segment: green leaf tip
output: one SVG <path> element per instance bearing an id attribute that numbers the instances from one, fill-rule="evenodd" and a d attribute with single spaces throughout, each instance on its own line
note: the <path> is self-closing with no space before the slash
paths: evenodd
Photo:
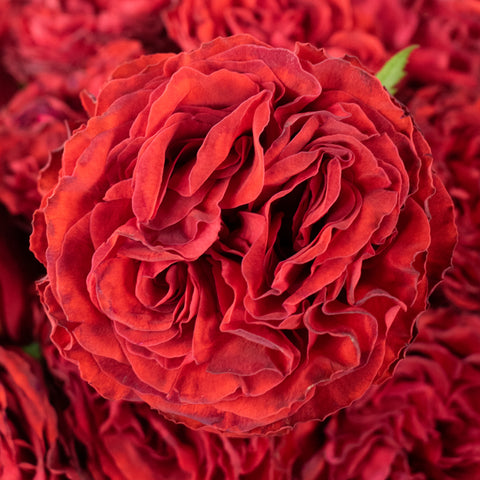
<path id="1" fill-rule="evenodd" d="M 36 342 L 22 347 L 22 350 L 26 353 L 32 357 L 37 360 L 41 359 L 42 357 L 41 349 L 39 343 L 36 343 Z"/>
<path id="2" fill-rule="evenodd" d="M 398 52 L 386 62 L 378 72 L 376 76 L 380 81 L 384 87 L 388 90 L 390 94 L 394 95 L 397 91 L 396 87 L 406 74 L 405 67 L 409 59 L 411 52 L 419 46 L 417 45 L 411 45 Z"/>

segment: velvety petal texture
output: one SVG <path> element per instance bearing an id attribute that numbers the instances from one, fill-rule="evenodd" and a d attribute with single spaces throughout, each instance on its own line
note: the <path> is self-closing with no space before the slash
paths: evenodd
<path id="1" fill-rule="evenodd" d="M 82 376 L 107 398 L 144 401 L 168 417 L 192 427 L 241 435 L 277 432 L 312 418 L 321 419 L 359 398 L 372 383 L 385 379 L 411 338 L 414 319 L 425 309 L 428 295 L 448 267 L 455 238 L 452 202 L 431 168 L 431 151 L 406 110 L 389 95 L 378 80 L 349 58 L 330 58 L 310 45 L 298 44 L 295 51 L 270 47 L 246 35 L 216 40 L 188 53 L 145 56 L 118 68 L 98 96 L 91 119 L 66 142 L 58 179 L 51 175 L 51 186 L 35 216 L 31 247 L 48 271 L 39 289 L 53 328 L 52 339 L 64 356 L 79 365 Z"/>

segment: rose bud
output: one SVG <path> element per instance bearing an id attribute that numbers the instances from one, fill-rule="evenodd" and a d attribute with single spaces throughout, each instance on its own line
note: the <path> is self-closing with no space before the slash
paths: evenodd
<path id="1" fill-rule="evenodd" d="M 427 298 L 449 264 L 456 234 L 451 199 L 431 169 L 431 151 L 406 110 L 389 95 L 380 82 L 351 59 L 328 58 L 323 51 L 299 43 L 295 51 L 273 48 L 245 35 L 216 40 L 190 53 L 145 56 L 118 68 L 100 93 L 93 117 L 66 142 L 59 177 L 35 214 L 31 247 L 48 272 L 40 287 L 42 300 L 53 327 L 52 339 L 63 355 L 79 365 L 82 377 L 107 398 L 141 401 L 188 426 L 238 435 L 280 432 L 300 421 L 323 418 L 359 398 L 372 383 L 385 379 L 411 338 L 414 319 L 426 308 Z"/>
<path id="2" fill-rule="evenodd" d="M 414 36 L 410 42 L 418 44 L 422 47 L 413 52 L 408 67 L 409 77 L 418 84 L 418 82 L 428 85 L 434 83 L 441 83 L 445 85 L 469 86 L 478 89 L 480 77 L 480 4 L 475 0 L 465 0 L 461 2 L 454 0 L 440 0 L 428 1 L 424 0 L 416 6 L 419 24 Z"/>

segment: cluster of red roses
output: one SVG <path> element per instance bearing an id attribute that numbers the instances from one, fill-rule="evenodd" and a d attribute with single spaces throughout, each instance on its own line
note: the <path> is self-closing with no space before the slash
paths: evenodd
<path id="1" fill-rule="evenodd" d="M 201 0 L 0 0 L 0 479 L 330 479 L 472 479 L 480 477 L 480 5 L 477 0 L 273 0 L 220 2 Z M 394 99 L 373 74 L 397 51 L 417 43 Z"/>

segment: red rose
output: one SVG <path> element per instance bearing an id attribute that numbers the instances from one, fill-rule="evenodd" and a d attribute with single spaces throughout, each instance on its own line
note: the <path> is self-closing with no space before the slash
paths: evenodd
<path id="1" fill-rule="evenodd" d="M 418 6 L 420 22 L 416 31 L 410 42 L 422 46 L 413 52 L 407 68 L 409 77 L 417 81 L 421 81 L 426 84 L 441 83 L 448 85 L 478 86 L 480 78 L 480 5 L 477 0 L 437 0 L 431 1 L 423 0 Z"/>
<path id="2" fill-rule="evenodd" d="M 14 215 L 23 215 L 30 220 L 40 201 L 40 196 L 37 190 L 37 179 L 39 171 L 47 162 L 50 152 L 61 147 L 68 136 L 70 129 L 80 124 L 84 116 L 74 111 L 60 99 L 45 93 L 39 85 L 33 83 L 17 93 L 0 113 L 0 199 Z"/>
<path id="3" fill-rule="evenodd" d="M 320 478 L 319 474 L 323 473 L 325 464 L 322 447 L 324 440 L 322 433 L 328 421 L 321 422 L 313 421 L 303 423 L 299 423 L 288 434 L 271 437 L 271 452 L 270 471 L 271 476 L 266 478 L 290 480 L 312 480 Z"/>
<path id="4" fill-rule="evenodd" d="M 160 471 L 164 476 L 160 478 L 209 480 L 218 479 L 232 480 L 247 478 L 255 479 L 268 478 L 264 473 L 270 470 L 270 438 L 260 436 L 249 438 L 229 438 L 223 435 L 188 429 L 187 427 L 170 422 L 144 404 L 127 402 L 109 401 L 97 396 L 97 401 L 91 407 L 89 413 L 95 415 L 98 428 L 87 441 L 92 450 L 96 450 L 97 464 L 90 466 L 105 473 L 105 479 L 129 480 L 136 477 L 147 480 L 157 480 Z"/>
<path id="5" fill-rule="evenodd" d="M 57 416 L 49 400 L 49 394 L 40 364 L 32 358 L 18 349 L 0 347 L 0 477 L 5 479 L 48 478 L 81 478 L 61 475 L 73 472 L 73 467 L 69 465 L 61 468 L 59 460 L 61 455 L 73 463 L 73 458 L 69 457 L 69 452 L 61 449 L 61 442 L 58 430 Z M 50 468 L 54 463 L 57 468 Z"/>
<path id="6" fill-rule="evenodd" d="M 36 79 L 38 75 L 47 72 L 60 74 L 64 75 L 76 68 L 87 58 L 95 53 L 100 39 L 95 35 L 96 29 L 94 10 L 90 2 L 82 1 L 70 1 L 62 2 L 55 0 L 48 2 L 41 0 L 33 0 L 28 2 L 14 2 L 8 10 L 8 26 L 6 34 L 6 44 L 4 50 L 4 59 L 5 63 L 17 80 L 23 83 Z"/>
<path id="7" fill-rule="evenodd" d="M 452 308 L 429 312 L 421 318 L 419 335 L 409 349 L 406 359 L 399 363 L 392 379 L 373 390 L 358 402 L 333 417 L 326 429 L 327 441 L 318 455 L 326 464 L 321 476 L 302 478 L 340 479 L 345 480 L 362 478 L 435 480 L 480 478 L 480 364 L 478 356 L 480 349 L 480 317 L 476 314 L 460 313 Z"/>
<path id="8" fill-rule="evenodd" d="M 409 103 L 409 107 L 414 114 L 416 120 L 431 145 L 434 158 L 434 166 L 454 201 L 459 238 L 453 257 L 453 267 L 447 274 L 442 289 L 450 301 L 461 308 L 480 311 L 480 97 L 478 89 L 467 89 L 459 87 L 430 86 L 417 90 Z"/>
<path id="9" fill-rule="evenodd" d="M 243 1 L 213 2 L 205 0 L 180 0 L 172 5 L 164 14 L 164 20 L 169 36 L 179 44 L 185 51 L 199 47 L 201 43 L 210 41 L 219 36 L 226 36 L 242 33 L 248 33 L 274 46 L 293 48 L 296 41 L 312 43 L 324 47 L 332 34 L 345 30 L 350 30 L 353 22 L 351 0 L 325 0 L 321 1 L 301 0 L 262 0 L 258 2 Z"/>
<path id="10" fill-rule="evenodd" d="M 140 56 L 144 51 L 140 42 L 127 38 L 127 31 L 102 31 L 101 16 L 90 2 L 84 0 L 60 2 L 39 2 L 35 0 L 24 4 L 17 4 L 9 13 L 9 25 L 4 48 L 4 62 L 6 67 L 17 80 L 23 83 L 34 82 L 40 84 L 44 90 L 59 97 L 71 97 L 70 102 L 74 104 L 78 103 L 78 95 L 83 88 L 97 94 L 99 88 L 107 78 L 113 68 L 126 61 Z"/>
<path id="11" fill-rule="evenodd" d="M 157 480 L 160 471 L 163 478 L 208 480 L 219 479 L 232 480 L 247 478 L 255 479 L 268 478 L 264 473 L 270 470 L 270 438 L 260 436 L 249 438 L 229 438 L 224 435 L 192 430 L 167 420 L 146 405 L 130 402 L 108 401 L 98 396 L 87 413 L 95 415 L 98 429 L 90 432 L 92 436 L 86 439 L 91 451 L 95 450 L 96 464 L 90 463 L 90 471 L 102 472 L 107 479 L 129 480 L 136 477 L 147 480 Z"/>
<path id="12" fill-rule="evenodd" d="M 355 23 L 354 15 L 356 6 L 351 0 L 264 0 L 254 3 L 247 1 L 211 2 L 203 0 L 180 0 L 164 12 L 164 20 L 169 36 L 179 44 L 185 51 L 198 47 L 204 42 L 210 41 L 219 36 L 229 36 L 235 34 L 248 33 L 276 47 L 294 48 L 296 42 L 307 42 L 326 49 L 332 56 L 355 55 L 369 68 L 376 72 L 389 57 L 379 38 L 368 31 L 360 23 L 360 29 Z"/>
<path id="13" fill-rule="evenodd" d="M 371 75 L 347 59 L 328 59 L 322 51 L 300 44 L 295 52 L 266 46 L 246 35 L 217 40 L 191 53 L 147 56 L 119 68 L 99 95 L 94 117 L 66 143 L 59 180 L 36 213 L 32 249 L 47 267 L 47 277 L 39 289 L 53 327 L 52 338 L 63 354 L 79 365 L 83 377 L 103 395 L 115 399 L 143 400 L 153 407 L 191 427 L 238 434 L 276 432 L 306 419 L 323 418 L 362 395 L 371 383 L 385 377 L 410 338 L 413 321 L 425 307 L 427 296 L 449 262 L 455 235 L 451 200 L 431 170 L 431 151 L 407 114 Z"/>
<path id="14" fill-rule="evenodd" d="M 381 0 L 352 0 L 353 6 L 354 25 L 361 31 L 370 33 L 381 41 L 385 49 L 389 52 L 396 52 L 411 44 L 411 40 L 418 28 L 420 20 L 421 7 L 420 6 L 425 0 L 419 0 L 412 2 L 406 2 L 402 0 L 393 0 L 387 3 Z"/>
<path id="15" fill-rule="evenodd" d="M 420 47 L 412 52 L 407 66 L 408 78 L 428 84 L 435 83 L 466 85 L 475 85 L 480 77 L 480 44 L 478 40 L 480 33 L 480 6 L 477 0 L 422 0 L 414 1 L 394 0 L 387 2 L 380 0 L 355 0 L 353 8 L 354 24 L 358 30 L 367 32 L 379 39 L 390 54 L 416 43 Z"/>

